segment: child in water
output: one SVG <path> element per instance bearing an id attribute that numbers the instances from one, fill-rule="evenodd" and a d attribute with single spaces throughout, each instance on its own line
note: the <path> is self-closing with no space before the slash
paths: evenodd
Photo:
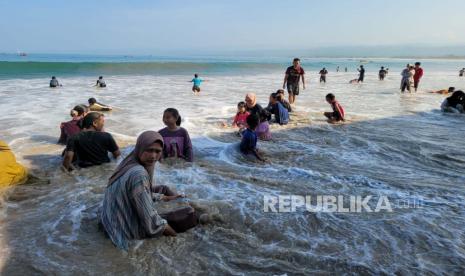
<path id="1" fill-rule="evenodd" d="M 328 122 L 331 123 L 339 122 L 340 121 L 344 121 L 344 110 L 340 104 L 336 101 L 335 96 L 334 94 L 330 93 L 326 95 L 326 100 L 331 106 L 333 110 L 333 112 L 325 112 L 324 115 L 328 118 Z"/>
<path id="2" fill-rule="evenodd" d="M 259 139 L 262 140 L 268 141 L 272 139 L 271 132 L 270 132 L 268 120 L 269 114 L 266 110 L 262 110 L 260 113 L 260 122 L 257 128 L 256 129 L 256 133 Z"/>
<path id="3" fill-rule="evenodd" d="M 238 131 L 242 132 L 247 126 L 246 118 L 250 115 L 250 113 L 246 111 L 246 106 L 245 102 L 239 102 L 237 106 L 237 112 L 234 118 L 234 120 L 232 124 L 232 127 L 237 127 L 241 130 Z"/>
<path id="4" fill-rule="evenodd" d="M 259 160 L 263 162 L 267 161 L 265 160 L 260 153 L 257 148 L 257 135 L 255 131 L 259 123 L 259 119 L 258 115 L 254 114 L 251 114 L 251 115 L 247 117 L 247 123 L 248 127 L 247 128 L 242 134 L 242 140 L 240 144 L 240 150 L 244 155 L 252 154 Z"/>
<path id="5" fill-rule="evenodd" d="M 181 123 L 181 117 L 177 109 L 169 108 L 164 111 L 163 118 L 163 122 L 167 127 L 162 129 L 158 131 L 162 136 L 164 141 L 164 145 L 163 154 L 164 158 L 170 157 L 174 157 L 181 158 L 189 162 L 193 162 L 193 155 L 192 144 L 188 133 L 186 129 L 180 127 Z"/>
<path id="6" fill-rule="evenodd" d="M 112 107 L 106 105 L 98 102 L 97 101 L 95 98 L 89 98 L 88 101 L 90 111 L 111 111 L 112 109 Z"/>

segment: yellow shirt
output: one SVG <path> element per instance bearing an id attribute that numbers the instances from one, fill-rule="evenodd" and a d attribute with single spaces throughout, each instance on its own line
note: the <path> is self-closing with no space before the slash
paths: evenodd
<path id="1" fill-rule="evenodd" d="M 27 179 L 27 170 L 20 164 L 16 162 L 16 159 L 13 153 L 9 147 L 5 142 L 0 140 L 0 187 L 6 187 L 11 185 L 20 184 L 24 183 Z"/>

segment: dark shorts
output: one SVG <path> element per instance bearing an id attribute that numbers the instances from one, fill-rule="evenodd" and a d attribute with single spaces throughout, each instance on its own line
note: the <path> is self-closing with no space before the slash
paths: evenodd
<path id="1" fill-rule="evenodd" d="M 298 95 L 299 95 L 299 83 L 288 83 L 287 85 L 287 89 L 289 94 Z"/>
<path id="2" fill-rule="evenodd" d="M 358 82 L 363 82 L 364 81 L 364 77 L 359 77 L 358 80 Z"/>
<path id="3" fill-rule="evenodd" d="M 418 88 L 419 82 L 421 81 L 417 80 L 414 80 L 414 88 Z"/>
<path id="4" fill-rule="evenodd" d="M 338 121 L 343 121 L 343 119 L 339 113 L 337 112 L 328 113 L 330 112 L 326 113 L 325 114 L 325 115 L 328 119 Z"/>
<path id="5" fill-rule="evenodd" d="M 192 87 L 193 92 L 194 91 L 200 92 L 200 87 L 195 85 Z"/>
<path id="6" fill-rule="evenodd" d="M 326 82 L 326 76 L 320 76 L 320 82 Z"/>

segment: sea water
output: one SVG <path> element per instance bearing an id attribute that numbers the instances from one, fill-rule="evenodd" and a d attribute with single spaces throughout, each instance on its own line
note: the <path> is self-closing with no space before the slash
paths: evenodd
<path id="1" fill-rule="evenodd" d="M 458 89 L 465 89 L 465 80 L 457 77 L 464 61 L 422 60 L 425 73 L 417 93 L 400 93 L 400 72 L 405 65 L 416 60 L 380 59 L 362 60 L 367 70 L 364 84 L 348 84 L 356 76 L 360 59 L 302 59 L 306 74 L 307 87 L 298 97 L 288 126 L 271 125 L 273 140 L 257 144 L 270 162 L 262 164 L 243 157 L 237 150 L 239 139 L 231 128 L 222 128 L 222 122 L 231 123 L 238 102 L 243 101 L 246 93 L 256 93 L 260 104 L 267 106 L 269 94 L 282 86 L 283 74 L 292 59 L 188 58 L 173 59 L 121 57 L 29 57 L 25 60 L 10 56 L 0 63 L 0 138 L 9 143 L 17 158 L 35 177 L 28 183 L 6 191 L 0 208 L 0 268 L 3 274 L 94 274 L 109 273 L 132 274 L 192 274 L 206 272 L 213 274 L 249 274 L 379 273 L 462 273 L 465 266 L 464 223 L 465 115 L 445 114 L 438 109 L 445 96 L 426 92 L 454 86 Z M 193 229 L 174 238 L 160 238 L 134 243 L 127 253 L 117 250 L 97 227 L 97 210 L 115 163 L 79 170 L 70 176 L 60 170 L 62 146 L 57 145 L 60 123 L 69 119 L 69 111 L 74 105 L 86 103 L 90 96 L 114 107 L 114 111 L 105 114 L 105 130 L 112 134 L 126 155 L 131 151 L 138 135 L 145 130 L 158 130 L 164 127 L 162 120 L 163 110 L 169 107 L 178 108 L 183 120 L 182 126 L 188 130 L 194 147 L 194 163 L 157 164 L 155 183 L 168 185 L 185 194 L 190 202 L 220 216 L 221 220 Z M 302 208 L 290 213 L 264 213 L 264 197 L 280 195 L 386 196 L 392 204 L 392 212 L 348 213 L 310 212 Z M 329 126 L 321 112 L 331 110 L 325 100 L 326 93 L 334 93 L 346 112 L 347 123 Z M 192 95 L 190 82 L 195 72 L 205 79 L 199 96 Z M 53 89 L 48 87 L 49 77 L 55 74 L 64 87 Z M 386 81 L 377 81 L 379 66 L 390 67 Z M 323 66 L 328 69 L 327 83 L 318 83 L 318 72 Z M 108 85 L 105 89 L 93 88 L 98 75 L 103 75 Z"/>

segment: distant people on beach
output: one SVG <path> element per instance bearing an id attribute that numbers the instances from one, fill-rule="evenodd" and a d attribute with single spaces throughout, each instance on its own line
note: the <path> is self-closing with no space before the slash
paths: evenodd
<path id="1" fill-rule="evenodd" d="M 450 93 L 453 93 L 455 91 L 455 87 L 450 87 L 447 89 L 443 89 L 434 91 L 430 91 L 430 93 L 433 93 L 446 95 Z"/>
<path id="2" fill-rule="evenodd" d="M 103 81 L 103 76 L 99 76 L 98 80 L 97 81 L 95 86 L 102 88 L 106 87 L 106 84 L 104 80 Z"/>
<path id="3" fill-rule="evenodd" d="M 303 68 L 301 67 L 299 58 L 294 58 L 293 63 L 293 65 L 287 68 L 284 79 L 283 84 L 283 89 L 285 89 L 287 84 L 287 88 L 289 95 L 289 102 L 290 104 L 294 104 L 296 95 L 299 95 L 299 86 L 300 80 L 302 77 L 302 81 L 303 89 L 305 89 L 305 80 L 304 76 L 305 72 Z"/>
<path id="4" fill-rule="evenodd" d="M 320 76 L 320 83 L 322 82 L 326 83 L 326 75 L 328 74 L 328 70 L 327 72 L 326 68 L 322 68 L 319 72 Z"/>
<path id="5" fill-rule="evenodd" d="M 334 94 L 330 93 L 326 95 L 326 100 L 331 106 L 333 110 L 332 112 L 324 112 L 324 116 L 327 117 L 329 123 L 333 123 L 346 120 L 345 119 L 345 115 L 344 110 L 341 105 L 337 102 Z"/>
<path id="6" fill-rule="evenodd" d="M 277 93 L 272 93 L 270 96 L 270 103 L 268 112 L 270 112 L 270 114 L 274 115 L 275 122 L 281 125 L 286 125 L 289 121 L 289 115 L 288 111 L 284 106 L 278 99 L 278 97 L 279 97 Z"/>
<path id="7" fill-rule="evenodd" d="M 103 131 L 104 127 L 104 116 L 102 113 L 94 112 L 89 112 L 84 118 L 82 122 L 82 131 L 68 139 L 63 162 L 63 166 L 68 172 L 74 169 L 73 163 L 77 164 L 79 167 L 83 168 L 110 162 L 110 158 L 108 156 L 108 152 L 111 152 L 115 160 L 120 154 L 119 148 L 111 134 Z"/>
<path id="8" fill-rule="evenodd" d="M 146 131 L 139 135 L 135 148 L 119 165 L 109 180 L 104 195 L 100 222 L 104 230 L 114 245 L 120 249 L 128 251 L 129 241 L 157 237 L 162 235 L 169 236 L 174 236 L 198 225 L 199 221 L 198 213 L 190 206 L 180 208 L 161 215 L 157 212 L 155 201 L 170 201 L 183 197 L 164 185 L 156 186 L 153 182 L 155 166 L 163 154 L 164 140 L 160 134 L 154 131 Z"/>
<path id="9" fill-rule="evenodd" d="M 258 139 L 267 141 L 272 139 L 268 117 L 269 115 L 268 111 L 264 110 L 263 109 L 259 116 L 259 124 L 256 129 L 256 133 L 258 137 Z"/>
<path id="10" fill-rule="evenodd" d="M 464 113 L 465 101 L 465 93 L 462 91 L 458 90 L 458 91 L 453 92 L 453 94 L 449 97 L 445 99 L 444 100 L 441 105 L 441 109 L 443 112 L 458 113 Z"/>
<path id="11" fill-rule="evenodd" d="M 255 114 L 258 116 L 263 109 L 262 106 L 257 103 L 256 94 L 254 93 L 248 93 L 245 98 L 246 108 L 247 111 L 251 114 Z"/>
<path id="12" fill-rule="evenodd" d="M 266 160 L 259 151 L 257 147 L 257 135 L 255 131 L 257 127 L 259 124 L 259 115 L 257 114 L 251 114 L 251 115 L 247 117 L 247 123 L 248 127 L 247 128 L 242 134 L 242 139 L 239 147 L 241 152 L 246 155 L 253 154 L 258 160 L 262 161 L 266 161 Z"/>
<path id="13" fill-rule="evenodd" d="M 462 68 L 459 72 L 459 77 L 463 77 L 465 73 L 465 68 Z"/>
<path id="14" fill-rule="evenodd" d="M 58 81 L 55 76 L 51 76 L 53 77 L 51 78 L 49 86 L 52 88 L 60 87 L 62 86 Z"/>
<path id="15" fill-rule="evenodd" d="M 113 108 L 109 106 L 98 102 L 97 101 L 95 98 L 89 98 L 88 101 L 90 111 L 111 111 L 112 109 Z"/>
<path id="16" fill-rule="evenodd" d="M 183 159 L 188 162 L 193 162 L 193 152 L 191 140 L 188 131 L 181 126 L 181 117 L 177 109 L 173 108 L 167 108 L 163 114 L 163 121 L 166 127 L 158 131 L 162 135 L 164 143 L 163 154 L 163 158 L 169 158 L 174 157 Z"/>
<path id="17" fill-rule="evenodd" d="M 424 73 L 423 69 L 419 66 L 421 66 L 421 63 L 420 62 L 416 62 L 414 67 L 415 73 L 413 77 L 414 79 L 414 88 L 416 93 L 418 88 L 418 87 L 421 79 Z"/>
<path id="18" fill-rule="evenodd" d="M 200 92 L 201 91 L 200 86 L 201 84 L 204 80 L 200 78 L 199 78 L 198 74 L 194 74 L 194 77 L 190 82 L 194 83 L 193 84 L 192 90 L 195 95 L 198 95 Z"/>
<path id="19" fill-rule="evenodd" d="M 362 82 L 363 84 L 365 74 L 365 70 L 363 65 L 360 65 L 360 68 L 358 69 L 359 75 L 357 82 L 359 83 Z"/>
<path id="20" fill-rule="evenodd" d="M 385 76 L 386 76 L 387 72 L 384 67 L 383 65 L 379 71 L 379 80 L 384 80 Z"/>
<path id="21" fill-rule="evenodd" d="M 336 71 L 337 72 L 339 72 L 340 68 L 341 67 L 337 66 Z"/>
<path id="22" fill-rule="evenodd" d="M 348 72 L 348 68 L 346 66 L 345 68 L 345 72 Z"/>
<path id="23" fill-rule="evenodd" d="M 414 66 L 410 65 L 412 64 L 407 64 L 405 69 L 402 71 L 401 76 L 402 76 L 401 80 L 401 84 L 400 86 L 401 92 L 405 92 L 406 89 L 411 93 L 413 89 L 412 90 L 414 83 L 414 79 L 415 71 Z"/>
<path id="24" fill-rule="evenodd" d="M 66 145 L 68 139 L 81 131 L 80 124 L 81 121 L 85 115 L 85 110 L 83 106 L 77 105 L 70 111 L 70 115 L 72 118 L 71 120 L 66 122 L 62 122 L 60 125 L 61 134 L 59 139 L 58 142 L 60 144 Z"/>

